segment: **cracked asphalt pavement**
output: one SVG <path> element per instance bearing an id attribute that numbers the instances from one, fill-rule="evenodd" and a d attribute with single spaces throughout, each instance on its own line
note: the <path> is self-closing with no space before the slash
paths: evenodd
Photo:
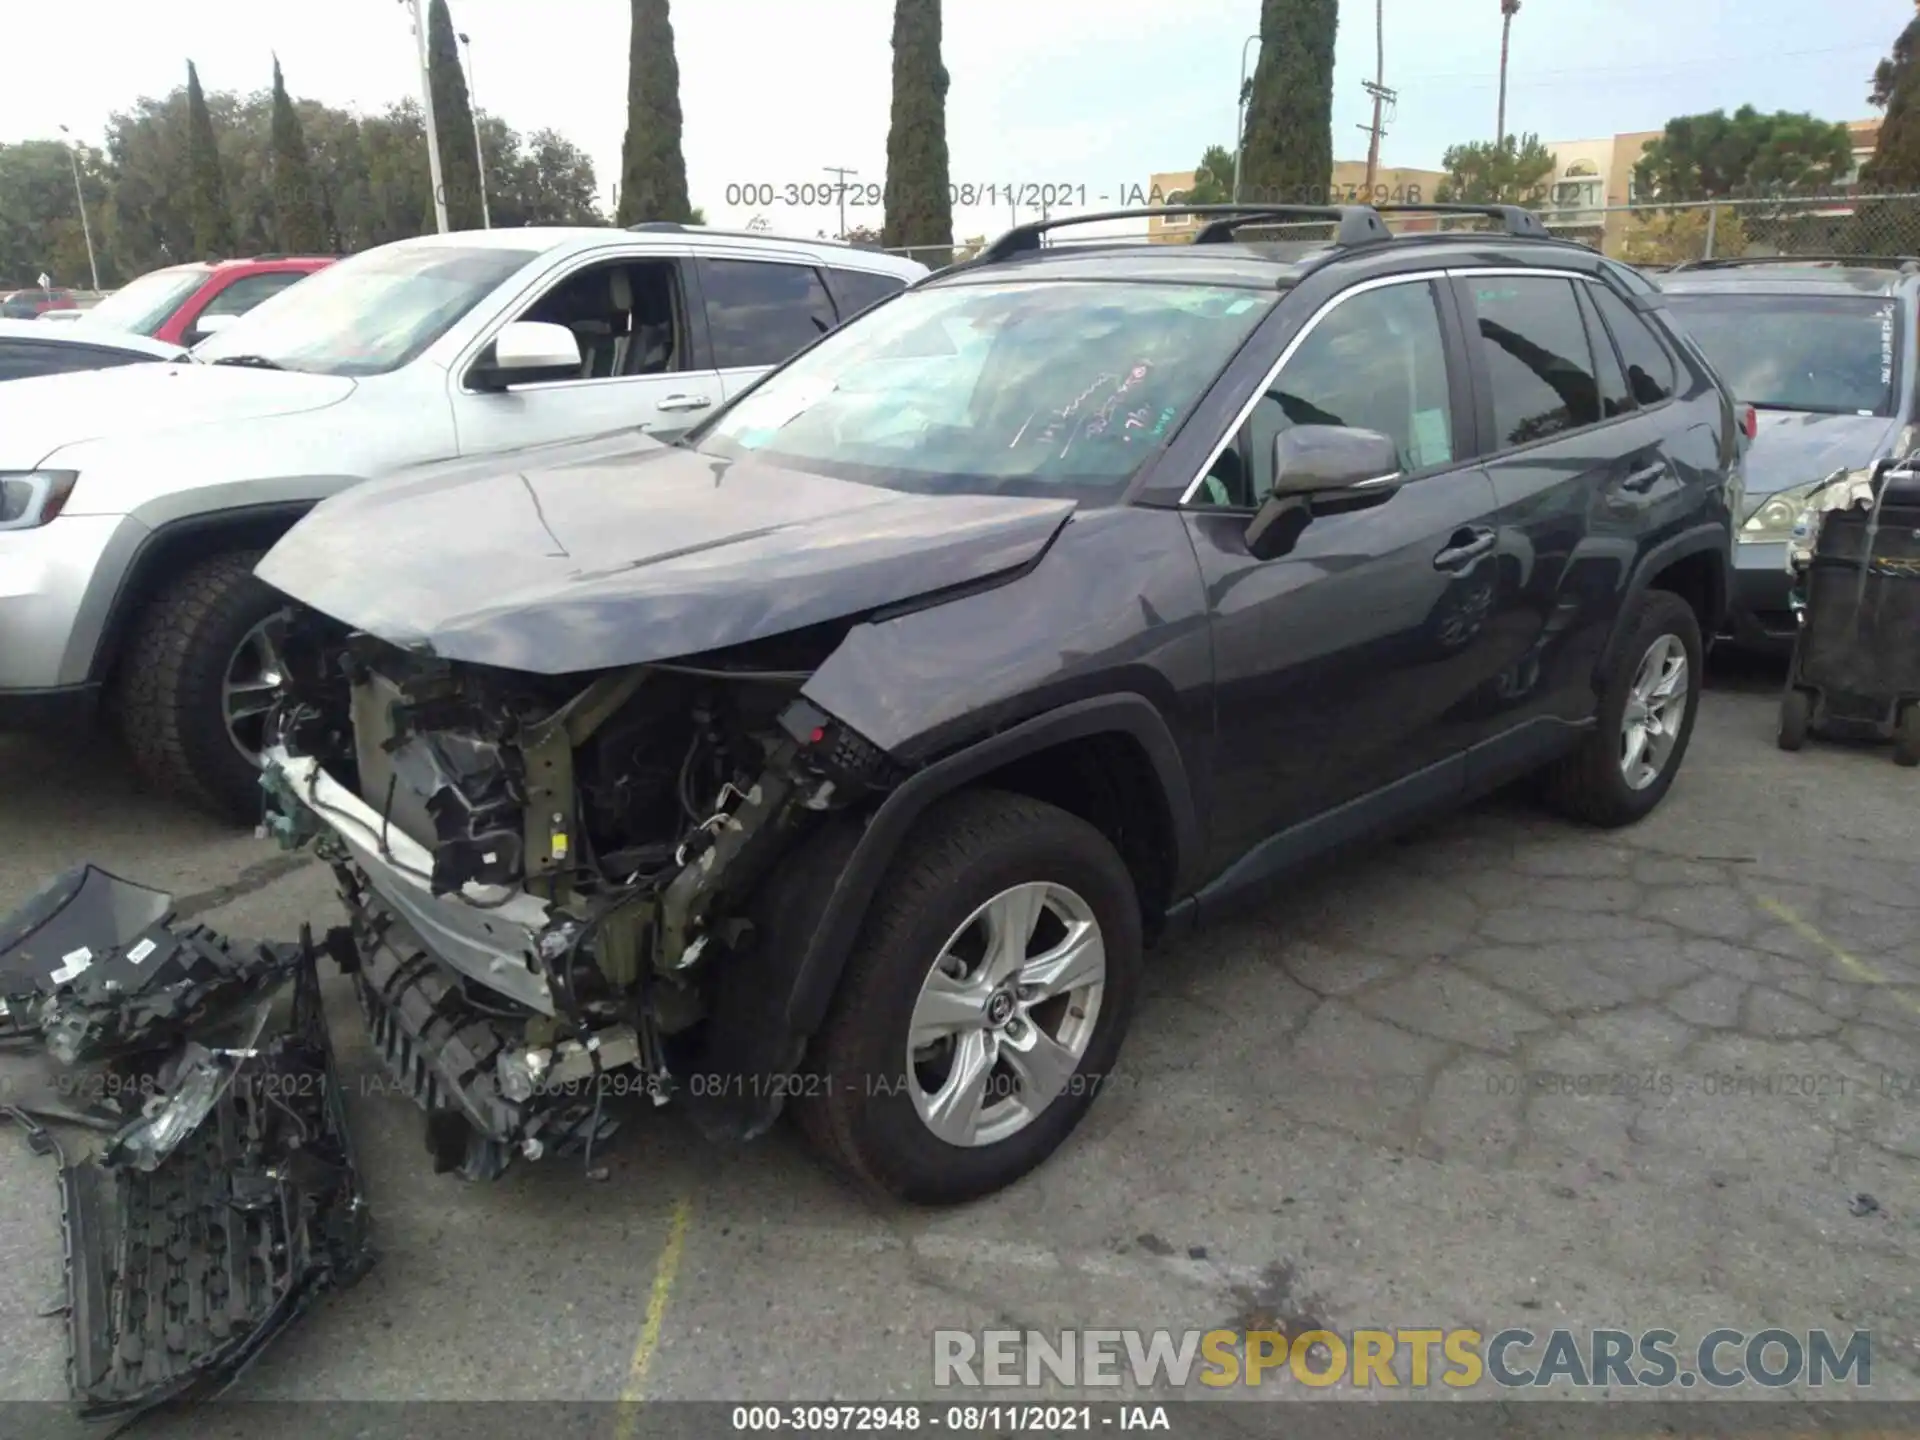
<path id="1" fill-rule="evenodd" d="M 1334 1326 L 1670 1328 L 1691 1339 L 1717 1327 L 1872 1330 L 1877 1397 L 1920 1398 L 1920 861 L 1919 778 L 1876 749 L 1775 750 L 1776 671 L 1718 667 L 1680 783 L 1654 818 L 1624 833 L 1572 829 L 1508 796 L 1297 880 L 1260 912 L 1157 954 L 1118 1075 L 1072 1141 L 1033 1178 L 986 1202 L 943 1214 L 874 1208 L 817 1166 L 786 1127 L 738 1152 L 708 1148 L 671 1109 L 631 1115 L 597 1184 L 566 1161 L 519 1167 L 490 1187 L 430 1174 L 417 1112 L 381 1085 L 348 992 L 330 980 L 331 1012 L 383 1258 L 354 1290 L 329 1297 L 270 1350 L 237 1392 L 245 1398 L 759 1399 L 931 1397 L 935 1328 Z M 98 743 L 0 742 L 0 907 L 11 908 L 52 872 L 84 859 L 175 892 L 201 919 L 241 936 L 285 937 L 335 916 L 326 872 L 135 791 L 122 762 Z M 0 1400 L 64 1396 L 62 1322 L 37 1316 L 62 1285 L 52 1165 L 0 1130 Z"/>

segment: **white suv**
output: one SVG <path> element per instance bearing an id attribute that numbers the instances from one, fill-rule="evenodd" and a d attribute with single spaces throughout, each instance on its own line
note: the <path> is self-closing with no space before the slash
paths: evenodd
<path id="1" fill-rule="evenodd" d="M 530 228 L 454 233 L 398 242 L 343 260 L 267 301 L 195 347 L 191 360 L 13 381 L 0 390 L 0 727 L 65 726 L 105 702 L 148 780 L 237 818 L 258 815 L 258 731 L 279 677 L 278 634 L 284 601 L 252 576 L 255 560 L 315 502 L 364 478 L 424 462 L 636 430 L 671 438 L 827 330 L 928 273 L 906 259 L 841 244 L 650 223 L 630 230 Z"/>

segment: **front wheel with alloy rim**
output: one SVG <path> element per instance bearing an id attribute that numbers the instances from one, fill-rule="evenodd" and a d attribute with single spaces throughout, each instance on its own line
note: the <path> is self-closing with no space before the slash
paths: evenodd
<path id="1" fill-rule="evenodd" d="M 288 601 L 252 575 L 260 552 L 236 552 L 209 557 L 181 573 L 144 606 L 120 666 L 113 702 L 119 727 L 140 774 L 150 784 L 236 822 L 256 822 L 260 813 L 259 765 L 266 719 L 282 684 L 280 639 L 288 614 Z"/>
<path id="2" fill-rule="evenodd" d="M 1697 714 L 1701 683 L 1703 646 L 1698 618 L 1686 600 L 1674 593 L 1653 588 L 1635 598 L 1621 639 L 1603 676 L 1596 724 L 1577 749 L 1547 773 L 1547 796 L 1567 816 L 1604 828 L 1633 824 L 1656 808 L 1672 785 L 1686 753 Z"/>
<path id="3" fill-rule="evenodd" d="M 813 1053 L 814 1080 L 796 1107 L 809 1138 L 829 1159 L 862 1183 L 899 1199 L 930 1204 L 960 1203 L 1004 1187 L 1042 1163 L 1079 1123 L 1113 1065 L 1131 1013 L 1141 967 L 1141 917 L 1132 878 L 1111 843 L 1097 829 L 1065 811 L 1014 793 L 966 792 L 938 804 L 921 821 L 882 882 Z"/>

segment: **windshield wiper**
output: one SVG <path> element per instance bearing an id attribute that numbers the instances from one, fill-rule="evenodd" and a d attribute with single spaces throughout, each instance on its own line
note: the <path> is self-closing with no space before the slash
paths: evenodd
<path id="1" fill-rule="evenodd" d="M 225 356 L 206 362 L 215 365 L 227 365 L 276 370 L 284 370 L 284 366 L 264 356 L 253 354 L 240 354 L 242 355 Z"/>

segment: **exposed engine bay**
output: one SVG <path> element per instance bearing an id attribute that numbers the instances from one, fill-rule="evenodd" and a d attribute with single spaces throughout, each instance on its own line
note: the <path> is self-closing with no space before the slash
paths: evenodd
<path id="1" fill-rule="evenodd" d="M 886 755 L 797 695 L 813 661 L 839 637 L 799 634 L 695 662 L 650 664 L 575 678 L 529 675 L 420 655 L 362 635 L 329 637 L 319 623 L 289 644 L 290 687 L 269 733 L 264 830 L 290 849 L 310 844 L 334 868 L 350 923 L 328 946 L 354 979 L 370 1031 L 390 1070 L 426 1112 L 436 1168 L 478 1179 L 496 1176 L 517 1156 L 591 1154 L 613 1131 L 606 1096 L 644 1094 L 663 1104 L 684 1076 L 718 1068 L 710 1021 L 771 924 L 760 883 L 825 820 L 896 779 Z M 707 1125 L 741 1136 L 771 1123 L 769 1106 L 701 1106 Z"/>

